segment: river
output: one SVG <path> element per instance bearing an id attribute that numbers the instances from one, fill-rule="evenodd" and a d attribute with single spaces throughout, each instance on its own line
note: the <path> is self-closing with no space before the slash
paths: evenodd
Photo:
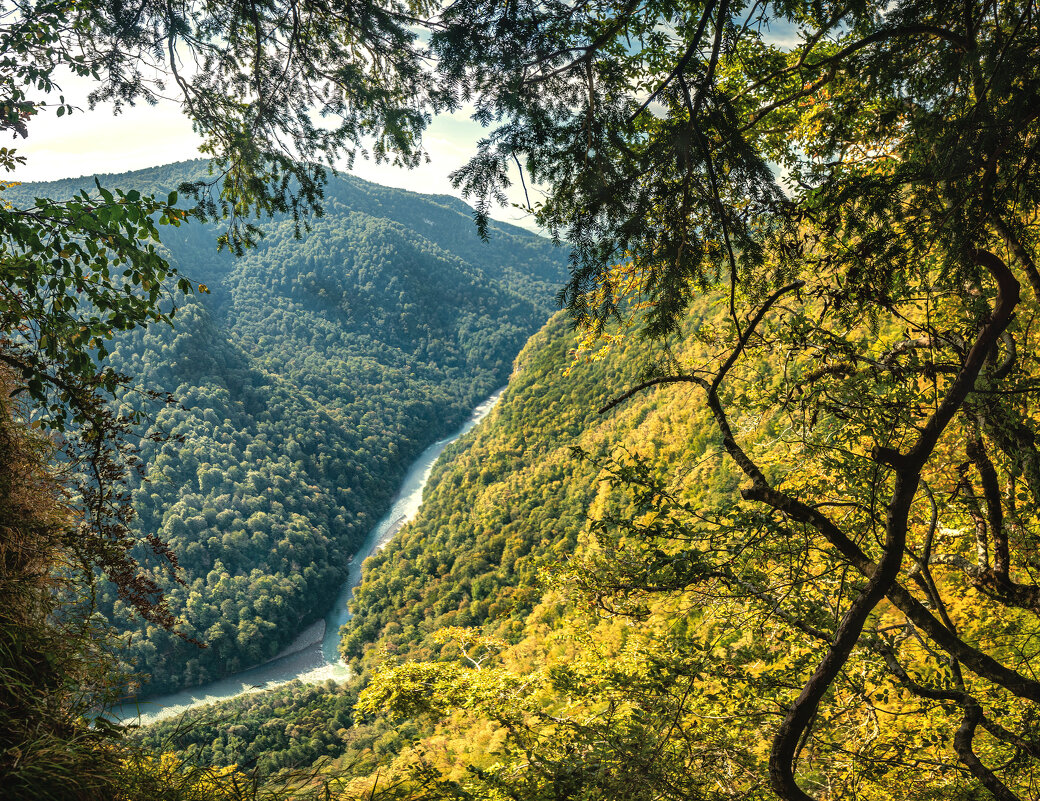
<path id="1" fill-rule="evenodd" d="M 421 506 L 423 492 L 436 461 L 447 446 L 474 428 L 493 408 L 505 391 L 504 386 L 478 405 L 464 425 L 452 435 L 429 446 L 410 467 L 390 509 L 371 531 L 351 563 L 346 581 L 334 605 L 324 618 L 307 627 L 288 647 L 271 660 L 242 672 L 205 685 L 169 694 L 127 703 L 110 710 L 109 717 L 128 723 L 148 724 L 178 714 L 194 707 L 232 698 L 239 695 L 275 687 L 296 679 L 309 683 L 349 678 L 350 670 L 339 658 L 339 628 L 350 618 L 349 605 L 354 589 L 360 582 L 362 564 L 366 558 L 386 545 L 403 524 L 413 519 Z"/>

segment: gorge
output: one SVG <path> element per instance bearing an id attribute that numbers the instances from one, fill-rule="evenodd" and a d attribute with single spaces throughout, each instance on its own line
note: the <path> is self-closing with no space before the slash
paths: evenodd
<path id="1" fill-rule="evenodd" d="M 215 248 L 219 227 L 191 223 L 171 231 L 164 243 L 170 262 L 209 291 L 184 299 L 172 329 L 141 330 L 112 339 L 108 363 L 133 377 L 133 387 L 118 398 L 121 414 L 143 413 L 152 425 L 140 444 L 141 473 L 131 486 L 138 533 L 155 533 L 172 547 L 186 584 L 165 578 L 165 590 L 180 619 L 174 632 L 146 624 L 105 583 L 99 586 L 99 609 L 129 637 L 120 659 L 147 680 L 142 692 L 151 696 L 207 683 L 272 659 L 332 606 L 347 575 L 349 561 L 387 508 L 411 460 L 462 423 L 471 409 L 506 379 L 514 353 L 550 313 L 552 294 L 564 270 L 562 256 L 544 239 L 512 226 L 497 225 L 493 242 L 483 244 L 473 228 L 470 209 L 453 198 L 403 192 L 348 178 L 335 178 L 326 189 L 324 217 L 313 220 L 307 238 L 297 241 L 292 219 L 276 219 L 263 226 L 263 240 L 240 260 Z M 203 162 L 187 162 L 119 176 L 102 176 L 107 184 L 165 193 L 206 173 Z M 8 201 L 31 206 L 36 195 L 69 196 L 94 182 L 89 177 L 50 184 L 16 186 L 4 193 Z M 149 403 L 139 389 L 171 393 L 176 403 Z M 162 565 L 141 549 L 146 568 L 162 576 Z"/>
<path id="2" fill-rule="evenodd" d="M 502 388 L 480 403 L 459 430 L 428 447 L 408 469 L 388 511 L 373 528 L 350 562 L 348 576 L 335 601 L 323 619 L 312 625 L 281 653 L 260 665 L 202 686 L 162 696 L 137 699 L 106 710 L 107 716 L 124 724 L 147 725 L 201 706 L 231 699 L 246 693 L 272 689 L 293 680 L 311 684 L 331 679 L 344 682 L 352 675 L 340 656 L 340 629 L 350 618 L 349 606 L 354 590 L 361 581 L 361 568 L 366 559 L 385 547 L 401 527 L 414 518 L 422 503 L 424 490 L 436 461 L 446 447 L 469 432 L 489 414 L 504 392 Z"/>

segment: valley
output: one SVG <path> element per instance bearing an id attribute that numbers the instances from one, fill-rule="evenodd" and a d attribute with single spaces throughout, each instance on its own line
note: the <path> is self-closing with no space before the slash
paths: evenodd
<path id="1" fill-rule="evenodd" d="M 421 754 L 447 776 L 462 779 L 466 765 L 489 767 L 501 759 L 504 730 L 481 712 L 456 714 L 442 722 L 428 710 L 401 720 L 388 713 L 361 714 L 356 707 L 358 694 L 381 669 L 419 659 L 451 666 L 461 659 L 456 641 L 440 637 L 446 631 L 467 629 L 497 639 L 504 648 L 488 669 L 505 666 L 538 682 L 554 664 L 567 664 L 586 648 L 589 663 L 603 668 L 630 648 L 651 647 L 653 627 L 620 619 L 603 621 L 579 607 L 567 571 L 573 560 L 585 553 L 589 513 L 620 497 L 606 483 L 601 461 L 625 448 L 652 457 L 659 466 L 678 457 L 676 433 L 687 393 L 661 391 L 619 413 L 601 417 L 596 410 L 611 397 L 614 386 L 636 380 L 642 363 L 665 356 L 660 349 L 632 340 L 595 362 L 574 361 L 578 338 L 559 313 L 520 352 L 503 398 L 478 428 L 449 446 L 433 469 L 421 508 L 387 545 L 367 560 L 343 631 L 342 652 L 354 675 L 316 684 L 297 682 L 188 713 L 147 728 L 140 735 L 147 747 L 171 749 L 185 759 L 215 765 L 250 765 L 264 775 L 277 770 L 320 771 L 320 775 L 348 793 L 363 794 L 378 772 L 383 781 L 409 780 L 409 769 Z M 697 497 L 710 499 L 736 480 L 704 437 L 699 440 L 701 466 L 686 482 Z M 554 710 L 568 703 L 547 690 L 534 701 Z M 575 446 L 588 451 L 589 459 L 576 457 Z M 554 379 L 567 371 L 566 383 Z"/>
<path id="2" fill-rule="evenodd" d="M 195 2 L 20 0 L 0 12 L 0 85 L 0 333 L 0 798 L 30 801 L 1036 801 L 1040 794 L 1040 6 L 1036 0 L 617 3 L 378 0 Z"/>
<path id="3" fill-rule="evenodd" d="M 350 678 L 350 669 L 343 663 L 339 652 L 341 627 L 349 620 L 353 593 L 360 581 L 365 560 L 385 548 L 401 527 L 415 517 L 423 500 L 423 493 L 435 463 L 446 447 L 467 433 L 490 413 L 504 392 L 502 388 L 480 403 L 458 431 L 428 447 L 409 468 L 389 510 L 373 528 L 351 560 L 348 578 L 324 618 L 311 626 L 283 651 L 261 665 L 206 685 L 162 696 L 137 699 L 105 711 L 109 717 L 124 724 L 147 725 L 185 712 L 196 707 L 228 700 L 247 693 L 271 689 L 295 680 L 309 685 L 331 680 L 344 681 Z"/>
<path id="4" fill-rule="evenodd" d="M 119 659 L 131 667 L 145 697 L 205 684 L 271 660 L 331 607 L 367 534 L 387 509 L 408 466 L 424 449 L 459 426 L 473 407 L 505 381 L 514 354 L 550 313 L 554 287 L 564 272 L 563 260 L 546 240 L 512 226 L 497 226 L 491 244 L 481 243 L 465 206 L 454 199 L 387 189 L 352 178 L 338 178 L 326 188 L 324 217 L 312 220 L 310 234 L 297 241 L 291 219 L 265 224 L 261 242 L 240 260 L 215 248 L 219 227 L 190 223 L 172 232 L 165 242 L 170 262 L 208 290 L 184 299 L 172 330 L 157 328 L 116 337 L 109 346 L 111 366 L 134 377 L 132 387 L 117 399 L 121 414 L 142 413 L 152 422 L 140 444 L 141 472 L 131 486 L 138 535 L 156 534 L 173 548 L 184 583 L 164 577 L 163 565 L 144 549 L 137 555 L 161 582 L 179 622 L 171 632 L 139 620 L 108 584 L 99 585 L 99 609 L 127 635 Z M 105 179 L 111 186 L 128 185 L 164 192 L 206 173 L 203 162 L 188 162 Z M 9 201 L 30 204 L 37 193 L 66 196 L 94 182 L 90 179 L 19 187 L 10 190 Z M 137 388 L 171 393 L 174 404 L 150 403 Z"/>

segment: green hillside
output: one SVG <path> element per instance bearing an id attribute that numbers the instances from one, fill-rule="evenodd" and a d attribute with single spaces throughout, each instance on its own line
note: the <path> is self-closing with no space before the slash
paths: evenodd
<path id="1" fill-rule="evenodd" d="M 500 225 L 489 244 L 478 240 L 468 208 L 454 199 L 388 189 L 351 178 L 339 178 L 327 186 L 325 211 L 302 240 L 295 240 L 290 219 L 266 223 L 261 243 L 239 260 L 216 250 L 217 228 L 196 223 L 171 231 L 165 243 L 174 266 L 211 290 L 178 308 L 174 328 L 139 331 L 114 342 L 110 364 L 133 377 L 135 386 L 171 392 L 178 405 L 147 408 L 169 440 L 143 444 L 144 480 L 133 488 L 140 534 L 157 534 L 174 547 L 185 583 L 167 589 L 183 634 L 207 643 L 205 650 L 133 618 L 107 585 L 100 588 L 100 607 L 131 635 L 124 661 L 150 676 L 149 692 L 194 685 L 268 659 L 328 608 L 364 535 L 385 509 L 406 467 L 423 448 L 457 426 L 477 402 L 505 382 L 513 356 L 550 312 L 554 288 L 563 276 L 562 258 L 547 241 L 515 227 Z M 103 179 L 107 186 L 165 192 L 202 174 L 203 164 L 191 162 Z M 59 198 L 94 182 L 88 178 L 11 189 L 7 199 L 25 203 L 36 193 Z M 139 395 L 126 393 L 124 406 L 141 407 Z"/>
<path id="2" fill-rule="evenodd" d="M 671 416 L 679 412 L 668 395 L 647 398 L 620 413 L 603 416 L 596 412 L 617 387 L 636 379 L 647 360 L 664 354 L 643 343 L 630 340 L 602 361 L 574 363 L 572 352 L 579 341 L 562 312 L 532 337 L 518 357 L 507 392 L 483 424 L 448 448 L 435 467 L 417 518 L 402 529 L 386 548 L 366 561 L 362 583 L 354 593 L 352 620 L 343 628 L 343 652 L 361 676 L 349 685 L 307 688 L 296 683 L 277 690 L 248 695 L 148 727 L 142 734 L 148 746 L 170 749 L 204 764 L 253 766 L 266 775 L 281 768 L 306 768 L 322 758 L 332 758 L 328 771 L 348 767 L 351 775 L 366 777 L 400 759 L 406 765 L 416 743 L 434 736 L 436 727 L 428 717 L 405 721 L 360 715 L 353 710 L 359 688 L 367 683 L 372 668 L 388 660 L 439 659 L 454 662 L 459 652 L 436 633 L 450 626 L 477 627 L 527 651 L 544 647 L 548 620 L 569 631 L 567 604 L 551 591 L 552 578 L 576 552 L 591 506 L 600 493 L 601 469 L 590 460 L 575 458 L 574 445 L 600 457 L 614 450 L 616 437 L 629 444 L 661 442 L 673 435 Z M 485 725 L 467 746 L 452 734 L 451 758 L 464 765 L 471 744 L 476 754 L 489 745 Z M 723 483 L 730 474 L 723 469 L 715 477 Z"/>
<path id="3" fill-rule="evenodd" d="M 358 675 L 348 685 L 290 686 L 240 698 L 150 727 L 140 735 L 146 744 L 206 764 L 244 766 L 266 778 L 285 769 L 317 768 L 346 797 L 366 797 L 382 786 L 387 798 L 458 799 L 769 799 L 768 750 L 777 715 L 798 691 L 789 675 L 808 673 L 820 657 L 819 633 L 835 625 L 833 611 L 816 597 L 782 599 L 762 586 L 786 576 L 788 560 L 812 566 L 830 591 L 841 578 L 795 537 L 796 549 L 735 502 L 741 482 L 702 409 L 691 414 L 697 387 L 656 387 L 603 414 L 598 410 L 657 363 L 696 362 L 711 346 L 706 335 L 719 312 L 698 300 L 679 341 L 654 345 L 626 337 L 591 360 L 574 359 L 581 340 L 560 313 L 530 340 L 519 356 L 505 396 L 483 424 L 450 447 L 434 469 L 418 517 L 367 562 L 341 646 Z M 959 723 L 958 711 L 932 707 L 922 722 L 906 714 L 919 704 L 884 668 L 869 644 L 856 650 L 803 748 L 803 763 L 818 776 L 837 775 L 868 762 L 871 771 L 834 797 L 952 799 L 980 798 L 977 782 L 963 772 L 926 768 L 953 762 L 951 740 Z M 734 427 L 757 440 L 753 451 L 773 477 L 788 460 L 781 419 L 754 415 L 755 403 L 788 379 L 767 357 L 751 356 L 739 368 L 727 399 Z M 1036 631 L 1023 614 L 1001 631 L 972 630 L 982 642 Z M 870 624 L 883 632 L 898 618 L 884 606 Z M 749 538 L 770 553 L 768 560 L 744 555 Z M 1010 762 L 1006 775 L 1026 784 L 1030 771 Z M 823 476 L 820 463 L 801 468 Z"/>

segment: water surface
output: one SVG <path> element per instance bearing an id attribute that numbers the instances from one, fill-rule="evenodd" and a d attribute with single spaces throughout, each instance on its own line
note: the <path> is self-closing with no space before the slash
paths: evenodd
<path id="1" fill-rule="evenodd" d="M 342 680 L 349 677 L 351 670 L 339 659 L 339 628 L 350 618 L 349 605 L 354 589 L 360 582 L 362 564 L 367 557 L 384 547 L 404 523 L 414 518 L 422 502 L 422 495 L 436 461 L 447 446 L 474 428 L 492 409 L 506 390 L 503 386 L 475 408 L 464 425 L 452 435 L 429 446 L 410 467 L 404 478 L 391 508 L 374 527 L 351 562 L 347 578 L 335 603 L 325 617 L 308 627 L 281 653 L 267 662 L 234 675 L 197 687 L 125 704 L 111 710 L 110 717 L 129 723 L 148 724 L 180 713 L 197 706 L 229 699 L 242 694 L 275 687 L 296 679 L 309 683 L 317 683 L 329 678 Z"/>

